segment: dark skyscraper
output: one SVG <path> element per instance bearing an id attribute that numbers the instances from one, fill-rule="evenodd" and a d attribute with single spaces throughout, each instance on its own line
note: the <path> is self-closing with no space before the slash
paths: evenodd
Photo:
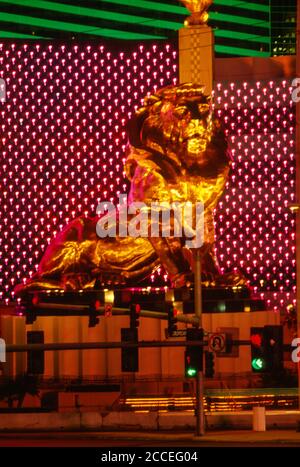
<path id="1" fill-rule="evenodd" d="M 271 0 L 271 20 L 272 28 L 271 26 L 272 42 L 272 55 L 290 55 L 296 53 L 296 0 L 285 0 L 284 2 L 281 0 Z"/>
<path id="2" fill-rule="evenodd" d="M 0 38 L 29 39 L 51 39 L 56 38 L 62 40 L 76 39 L 97 40 L 105 39 L 134 40 L 177 39 L 179 29 L 183 27 L 183 23 L 189 12 L 179 0 L 107 0 L 97 1 L 87 0 L 80 2 L 73 0 L 46 2 L 39 0 L 32 2 L 23 2 L 23 0 L 12 0 L 10 1 L 0 1 Z M 217 56 L 254 56 L 265 57 L 271 55 L 271 43 L 270 0 L 245 1 L 241 0 L 214 0 L 209 15 L 209 25 L 213 28 L 215 35 L 215 51 Z"/>

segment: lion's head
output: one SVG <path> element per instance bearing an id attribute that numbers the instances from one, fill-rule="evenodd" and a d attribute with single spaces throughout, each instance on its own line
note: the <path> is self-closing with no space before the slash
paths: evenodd
<path id="1" fill-rule="evenodd" d="M 145 98 L 144 106 L 138 112 L 129 125 L 129 138 L 131 146 L 131 155 L 128 159 L 126 168 L 129 178 L 133 168 L 132 163 L 140 150 L 149 153 L 149 157 L 155 156 L 170 162 L 181 171 L 183 170 L 206 177 L 215 177 L 229 165 L 229 158 L 226 141 L 219 120 L 213 115 L 210 97 L 205 95 L 203 86 L 190 83 L 165 87 L 153 95 Z"/>

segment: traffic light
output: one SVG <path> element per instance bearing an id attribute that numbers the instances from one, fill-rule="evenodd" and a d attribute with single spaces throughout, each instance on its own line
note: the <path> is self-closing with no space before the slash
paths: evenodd
<path id="1" fill-rule="evenodd" d="M 36 321 L 37 317 L 36 313 L 31 306 L 26 306 L 25 310 L 25 314 L 26 324 L 32 324 Z"/>
<path id="2" fill-rule="evenodd" d="M 123 372 L 136 372 L 139 370 L 138 351 L 138 345 L 133 347 L 122 347 L 121 352 L 121 366 Z M 134 343 L 138 344 L 138 332 L 137 328 L 121 328 L 121 343 L 126 342 Z"/>
<path id="3" fill-rule="evenodd" d="M 203 370 L 203 347 L 199 346 L 187 345 L 185 353 L 185 377 L 196 377 L 198 372 Z M 186 341 L 192 341 L 203 342 L 203 329 L 192 328 L 188 328 L 186 335 Z"/>
<path id="4" fill-rule="evenodd" d="M 31 350 L 27 352 L 27 373 L 32 375 L 43 374 L 44 372 L 44 350 Z M 44 344 L 44 331 L 27 331 L 27 344 Z"/>
<path id="5" fill-rule="evenodd" d="M 26 299 L 22 300 L 21 306 L 23 307 L 25 312 L 26 324 L 32 324 L 36 321 L 37 317 L 36 313 L 38 309 L 39 301 L 39 297 L 38 293 L 34 293 L 33 296 L 29 295 Z"/>
<path id="6" fill-rule="evenodd" d="M 266 367 L 267 365 L 264 344 L 264 328 L 260 327 L 251 327 L 250 331 L 251 353 L 251 363 L 252 371 L 257 372 L 262 372 L 266 371 Z"/>
<path id="7" fill-rule="evenodd" d="M 138 327 L 139 327 L 140 322 L 139 324 L 140 311 L 141 309 L 139 304 L 131 304 L 130 307 L 130 328 L 134 329 Z"/>
<path id="8" fill-rule="evenodd" d="M 101 307 L 101 303 L 98 299 L 94 302 L 90 304 L 89 315 L 89 321 L 88 326 L 91 327 L 95 327 L 100 322 L 100 318 L 97 317 L 98 312 L 99 313 Z"/>
<path id="9" fill-rule="evenodd" d="M 255 327 L 251 329 L 251 335 L 250 339 L 251 343 L 251 364 L 253 372 L 272 372 L 284 369 L 283 368 L 283 329 L 281 325 L 268 325 L 263 328 Z"/>
<path id="10" fill-rule="evenodd" d="M 283 327 L 280 325 L 268 325 L 264 327 L 264 343 L 266 363 L 266 369 L 271 372 L 278 371 L 282 370 L 284 366 L 283 359 Z"/>
<path id="11" fill-rule="evenodd" d="M 166 304 L 168 319 L 168 335 L 171 336 L 172 336 L 173 332 L 177 331 L 177 320 L 176 315 L 177 313 L 172 304 L 167 302 Z"/>
<path id="12" fill-rule="evenodd" d="M 213 378 L 214 374 L 214 353 L 209 351 L 205 351 L 205 377 L 209 378 Z"/>

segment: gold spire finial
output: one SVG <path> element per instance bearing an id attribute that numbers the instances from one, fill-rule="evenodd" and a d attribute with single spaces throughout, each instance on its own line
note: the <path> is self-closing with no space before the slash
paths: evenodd
<path id="1" fill-rule="evenodd" d="M 213 2 L 213 0 L 181 0 L 187 9 L 191 12 L 191 16 L 188 17 L 185 21 L 185 26 L 194 26 L 203 25 L 207 23 L 208 18 L 208 14 L 207 10 Z"/>

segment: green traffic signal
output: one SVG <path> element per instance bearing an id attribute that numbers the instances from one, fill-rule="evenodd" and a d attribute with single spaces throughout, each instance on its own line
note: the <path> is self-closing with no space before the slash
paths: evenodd
<path id="1" fill-rule="evenodd" d="M 186 372 L 186 376 L 189 377 L 195 377 L 197 374 L 197 369 L 192 367 L 188 367 Z"/>
<path id="2" fill-rule="evenodd" d="M 264 359 L 260 358 L 255 358 L 253 359 L 252 360 L 252 368 L 257 371 L 263 371 L 265 369 L 266 365 Z"/>
<path id="3" fill-rule="evenodd" d="M 195 378 L 198 372 L 203 370 L 203 346 L 191 345 L 187 344 L 184 356 L 185 360 L 185 376 L 189 378 Z M 203 328 L 187 328 L 186 338 L 187 342 L 194 341 L 203 344 Z"/>
<path id="4" fill-rule="evenodd" d="M 251 327 L 250 332 L 251 354 L 251 369 L 255 372 L 270 372 L 280 370 L 282 370 L 284 366 L 284 354 L 283 329 L 282 325 L 266 325 L 263 327 Z"/>

